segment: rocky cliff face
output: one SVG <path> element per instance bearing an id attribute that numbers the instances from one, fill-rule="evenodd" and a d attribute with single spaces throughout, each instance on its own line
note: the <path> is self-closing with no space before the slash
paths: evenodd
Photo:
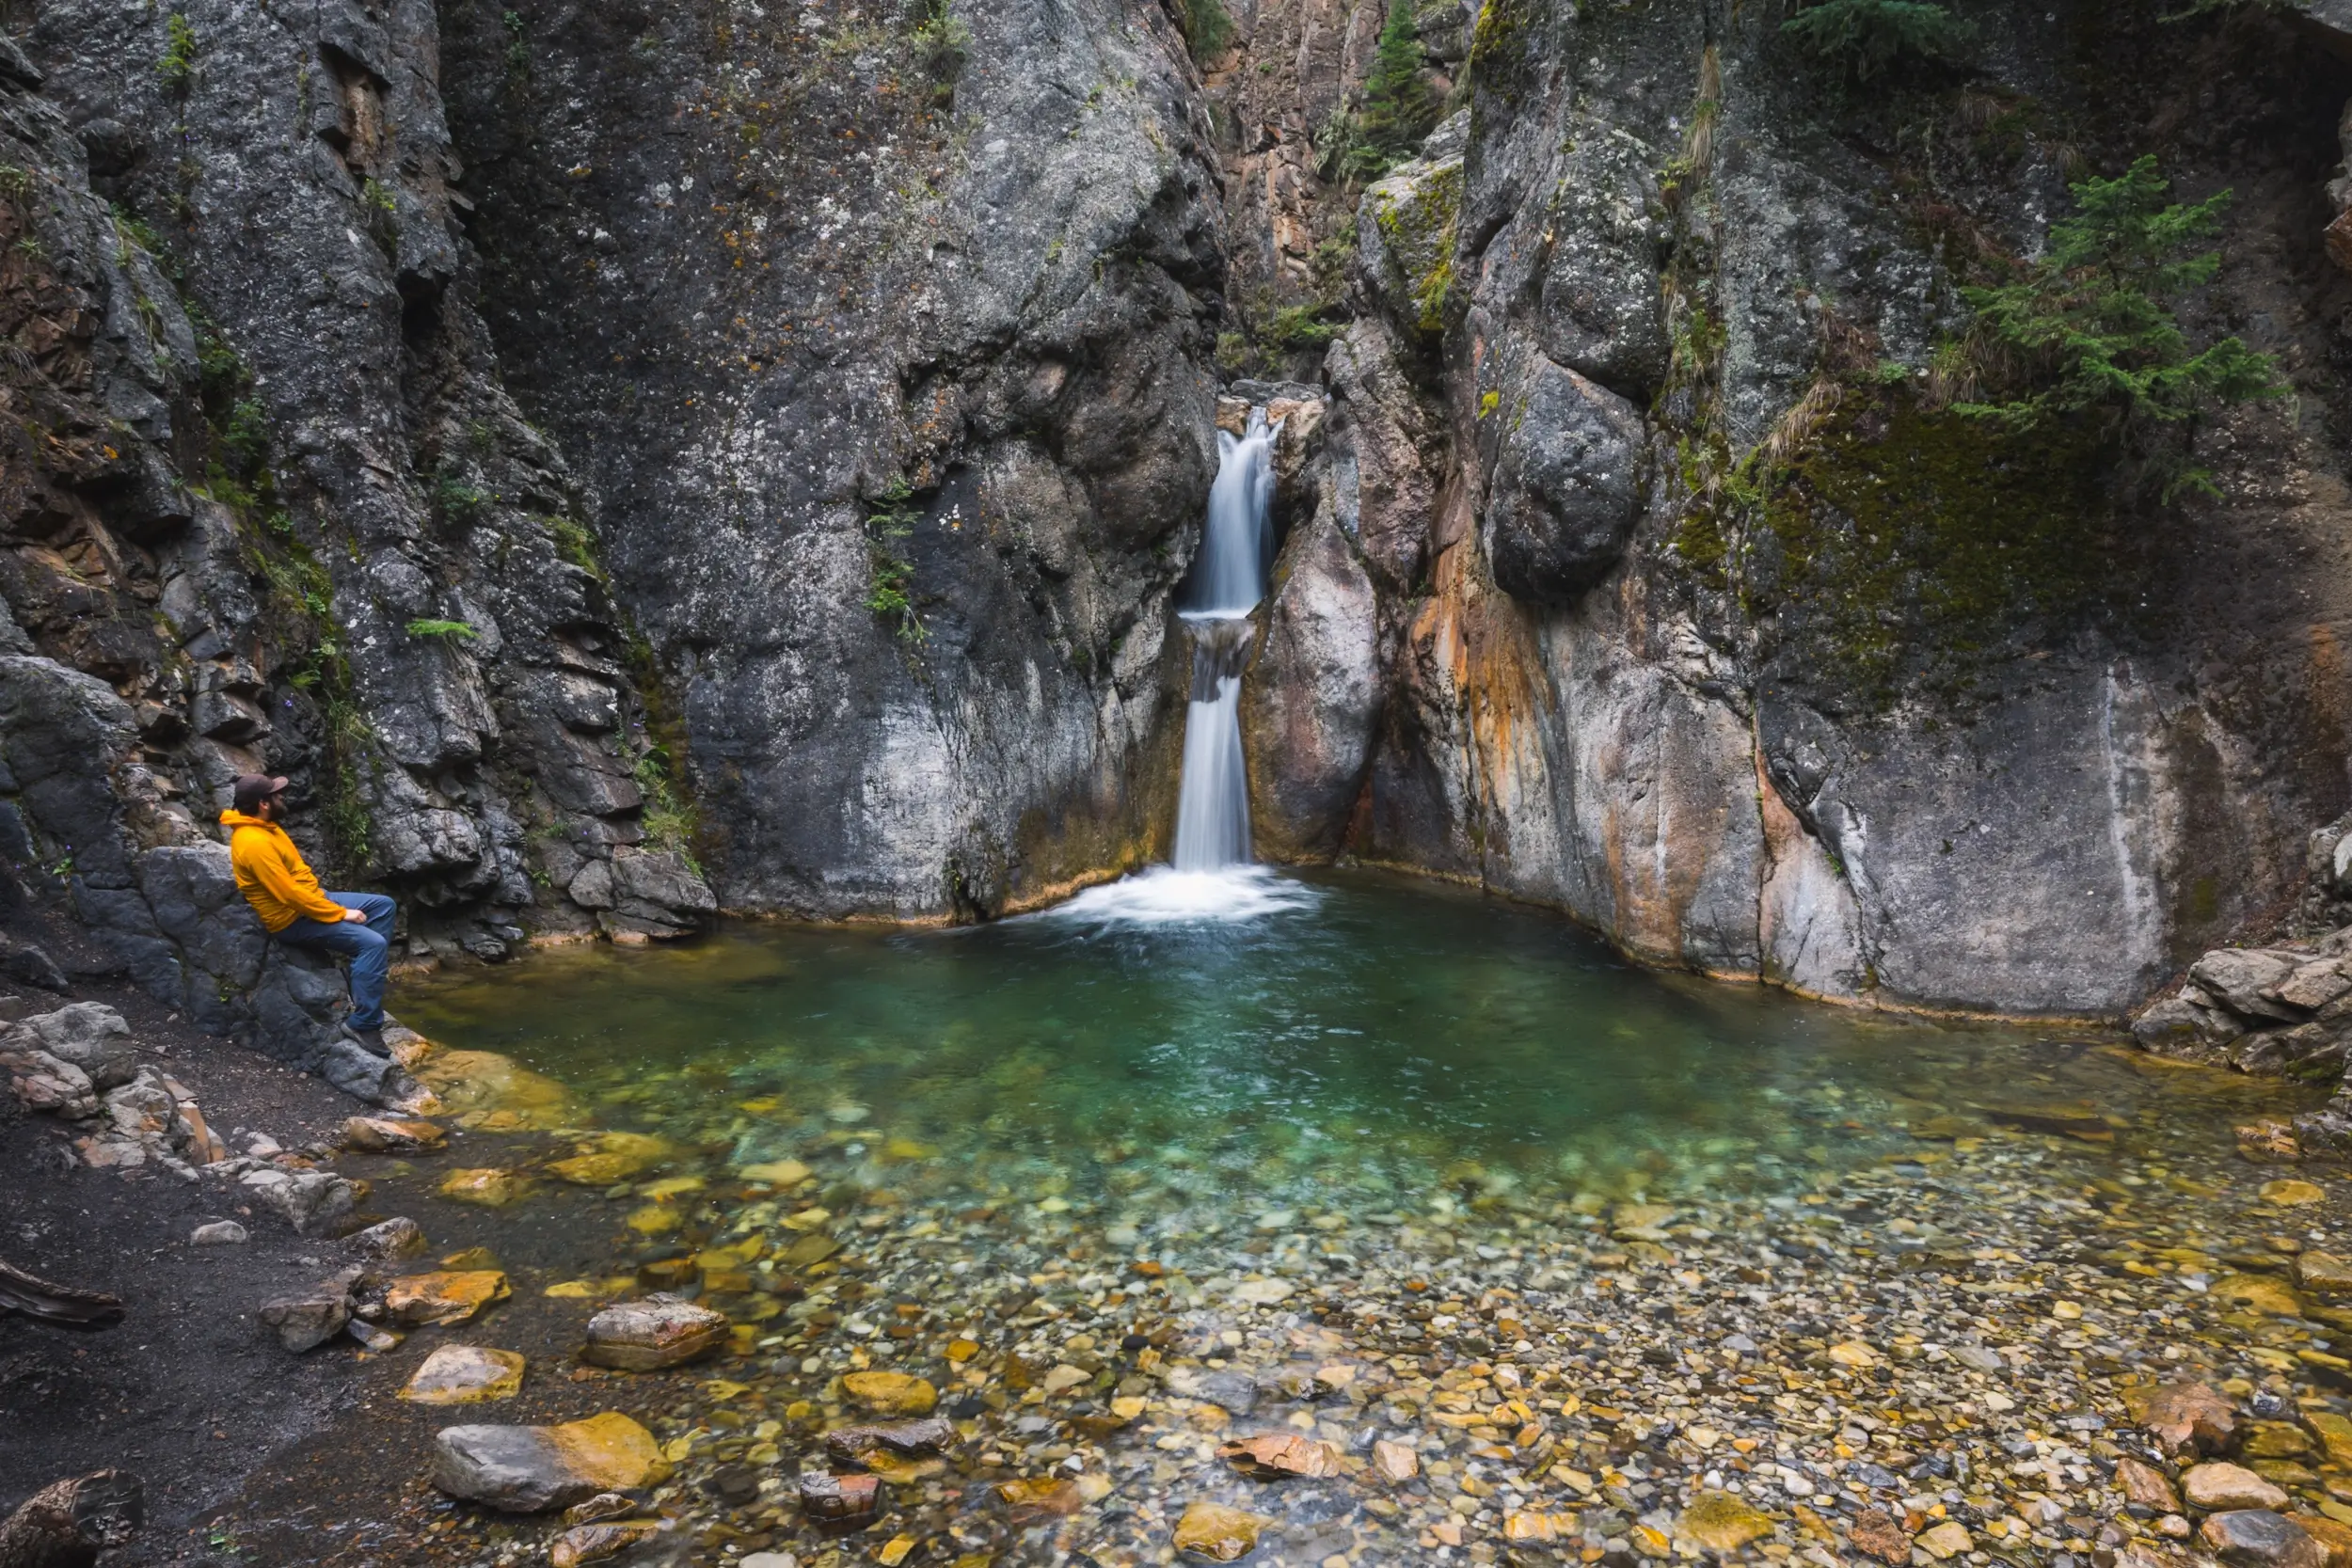
<path id="1" fill-rule="evenodd" d="M 1356 277 L 1366 309 L 1328 356 L 1336 523 L 1376 591 L 1378 726 L 1347 840 L 1359 856 L 1433 870 L 1569 908 L 1651 959 L 1902 1005 L 2060 1013 L 2122 1009 L 2227 932 L 2277 912 L 2304 871 L 2304 837 L 2345 804 L 2344 545 L 2340 333 L 2346 280 L 2323 254 L 2336 123 L 2352 78 L 2283 17 L 2168 26 L 2129 8 L 1968 8 L 1985 44 L 1973 71 L 1850 96 L 1795 55 L 1768 13 L 1714 7 L 1584 7 L 1496 0 L 1478 20 L 1470 113 L 1363 198 Z M 2150 150 L 2190 196 L 2236 187 L 2222 278 L 2191 309 L 2192 333 L 2242 333 L 2283 366 L 2297 398 L 2236 411 L 2198 434 L 2221 495 L 2166 508 L 2123 495 L 2085 451 L 2025 445 L 1932 404 L 1923 386 L 1935 343 L 1958 329 L 1968 245 L 2030 255 L 2080 169 L 2113 169 Z M 1290 594 L 1345 599 L 1318 536 L 1294 542 Z"/>
<path id="2" fill-rule="evenodd" d="M 1157 0 L 643 7 L 338 2 L 299 15 L 202 0 L 127 19 L 80 0 L 40 0 L 0 58 L 0 276 L 10 654 L 112 689 L 127 726 L 98 751 L 148 782 L 108 829 L 138 854 L 198 847 L 232 771 L 294 772 L 314 852 L 407 901 L 417 952 L 497 958 L 531 936 L 676 934 L 716 906 L 811 915 L 989 916 L 1152 856 L 1171 817 L 1184 659 L 1167 608 L 1198 536 L 1221 376 L 1288 373 L 1248 392 L 1285 404 L 1282 550 L 1245 705 L 1262 851 L 1406 865 L 1565 907 L 1646 958 L 1899 1005 L 2110 1013 L 2292 897 L 2312 830 L 2347 806 L 2343 316 L 2352 298 L 2337 121 L 2352 82 L 2327 4 L 2163 24 L 2151 7 L 1964 5 L 1979 40 L 1968 67 L 1855 93 L 1804 59 L 1756 7 L 1434 0 L 1414 11 L 1443 124 L 1414 161 L 1359 190 L 1337 141 L 1389 9 L 1373 0 L 1233 3 L 1231 41 L 1199 67 Z M 2074 179 L 2153 151 L 2186 194 L 2235 187 L 2225 270 L 2186 321 L 2275 355 L 2297 391 L 2197 431 L 2220 496 L 2157 506 L 2107 483 L 2092 452 L 2016 441 L 1941 407 L 1926 376 L 1976 259 L 2034 253 Z M 107 892 L 67 865 L 67 820 L 21 794 L 21 867 L 94 912 Z"/>
<path id="3" fill-rule="evenodd" d="M 1224 272 L 1211 129 L 1180 39 L 1159 8 L 1113 0 L 966 3 L 946 33 L 918 34 L 898 6 L 821 4 L 764 15 L 721 4 L 607 11 L 556 5 L 447 7 L 448 90 L 471 168 L 493 328 L 518 396 L 586 467 L 604 500 L 613 573 L 675 693 L 719 892 L 729 905 L 809 915 L 992 913 L 1146 855 L 1173 801 L 1164 647 L 1168 594 L 1188 560 L 1214 466 L 1209 366 Z"/>

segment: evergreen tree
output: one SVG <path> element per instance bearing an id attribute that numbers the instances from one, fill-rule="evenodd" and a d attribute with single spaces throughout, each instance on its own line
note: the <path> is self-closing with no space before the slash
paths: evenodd
<path id="1" fill-rule="evenodd" d="M 1832 61 L 1858 80 L 1867 80 L 1907 57 L 1946 64 L 1958 59 L 1976 33 L 1973 25 L 1940 5 L 1922 0 L 1820 0 L 1783 24 L 1782 31 L 1817 57 Z"/>
<path id="2" fill-rule="evenodd" d="M 1363 155 L 1350 158 L 1350 172 L 1376 175 L 1410 156 L 1437 120 L 1438 104 L 1423 73 L 1424 58 L 1409 0 L 1392 0 L 1387 21 L 1378 38 L 1375 65 L 1365 87 L 1362 109 L 1357 119 L 1357 142 Z"/>
<path id="3" fill-rule="evenodd" d="M 2143 438 L 2155 427 L 2180 424 L 2209 409 L 2285 394 L 2272 360 L 2231 336 L 2195 353 L 2173 310 L 2179 297 L 2212 281 L 2220 267 L 2220 253 L 2198 248 L 2216 236 L 2232 193 L 2226 190 L 2192 206 L 2172 202 L 2154 156 L 2148 154 L 2115 180 L 2092 179 L 2072 186 L 2078 211 L 2052 227 L 2045 255 L 1999 286 L 1963 290 L 1978 317 L 1968 344 L 1979 381 L 2008 394 L 1997 401 L 1956 403 L 1958 412 L 2023 427 L 2050 417 L 2094 415 Z M 2212 488 L 2204 472 L 2158 455 L 2151 465 L 2169 495 L 2183 487 Z"/>

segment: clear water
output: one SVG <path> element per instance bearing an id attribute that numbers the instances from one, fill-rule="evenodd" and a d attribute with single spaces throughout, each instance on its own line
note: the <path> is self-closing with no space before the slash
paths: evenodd
<path id="1" fill-rule="evenodd" d="M 505 1052 L 585 1095 L 603 1125 L 726 1139 L 739 1161 L 805 1152 L 812 1139 L 880 1151 L 893 1138 L 942 1150 L 926 1182 L 1064 1194 L 1120 1230 L 1184 1232 L 1188 1208 L 1317 1204 L 1357 1212 L 1441 1212 L 1487 1194 L 1623 1198 L 1802 1187 L 1823 1158 L 1867 1161 L 1908 1141 L 1905 1124 L 1989 1104 L 2087 1100 L 2138 1136 L 2195 1138 L 2228 1155 L 2227 1116 L 2281 1097 L 2276 1086 L 2204 1074 L 2155 1076 L 2110 1037 L 1909 1022 L 1801 1003 L 1762 989 L 1664 975 L 1631 967 L 1562 920 L 1443 887 L 1349 874 L 1296 878 L 1260 869 L 1208 877 L 1163 871 L 1095 891 L 1052 912 L 983 927 L 923 932 L 739 926 L 694 945 L 646 953 L 594 947 L 410 991 L 402 1015 L 446 1044 Z M 744 1101 L 779 1103 L 747 1119 Z"/>
<path id="2" fill-rule="evenodd" d="M 2276 1208 L 2266 1168 L 2237 1159 L 2233 1126 L 2312 1104 L 2314 1091 L 2156 1063 L 2105 1035 L 1900 1022 L 1629 967 L 1561 920 L 1429 883 L 1243 869 L 1145 874 L 1020 921 L 956 932 L 739 927 L 672 950 L 579 949 L 405 990 L 402 1015 L 445 1045 L 506 1053 L 566 1086 L 535 1085 L 539 1132 L 469 1138 L 464 1159 L 532 1165 L 609 1130 L 662 1133 L 670 1157 L 606 1189 L 549 1186 L 496 1213 L 435 1202 L 436 1168 L 387 1170 L 378 1200 L 423 1215 L 440 1244 L 487 1243 L 516 1275 L 517 1301 L 483 1333 L 561 1368 L 595 1302 L 631 1292 L 692 1253 L 687 1284 L 739 1324 L 737 1354 L 696 1369 L 581 1387 L 541 1372 L 518 1408 L 540 1419 L 618 1402 L 685 1457 L 657 1501 L 710 1550 L 790 1549 L 805 1568 L 847 1568 L 899 1536 L 961 1567 L 1172 1562 L 1179 1515 L 1211 1500 L 1263 1517 L 1267 1568 L 1491 1560 L 1514 1529 L 1550 1531 L 1564 1560 L 1629 1564 L 1637 1515 L 1661 1531 L 1698 1491 L 1725 1485 L 1781 1513 L 1775 1561 L 1804 1546 L 1790 1506 L 1855 1507 L 1827 1436 L 1867 1407 L 1968 1464 L 1965 1482 L 1853 1469 L 1882 1507 L 1923 1483 L 1979 1523 L 2037 1508 L 2009 1459 L 2058 1431 L 2126 1421 L 2117 1378 L 2159 1370 L 2267 1379 L 2334 1344 L 2335 1324 L 2247 1316 L 2228 1293 L 2249 1241 L 2284 1228 L 2340 1247 L 2343 1204 Z M 856 1418 L 839 1378 L 867 1367 L 934 1379 L 961 1435 L 950 1456 L 893 1471 L 871 1533 L 830 1543 L 800 1515 L 788 1477 L 828 1464 L 818 1433 Z M 1426 1473 L 1395 1488 L 1354 1477 L 1267 1484 L 1240 1476 L 1216 1444 L 1266 1432 L 1310 1434 L 1358 1465 L 1402 1444 Z M 1852 1335 L 1915 1358 L 1841 1382 L 1824 1346 Z M 445 1560 L 488 1562 L 504 1525 L 456 1514 Z M 2004 1385 L 1946 1354 L 1988 1343 L 2042 1360 Z M 1761 1400 L 1787 1377 L 1840 1404 Z M 1755 1465 L 1701 1429 L 1756 1440 Z M 1622 1481 L 1580 1491 L 1567 1465 Z M 723 1498 L 730 1473 L 766 1489 Z"/>

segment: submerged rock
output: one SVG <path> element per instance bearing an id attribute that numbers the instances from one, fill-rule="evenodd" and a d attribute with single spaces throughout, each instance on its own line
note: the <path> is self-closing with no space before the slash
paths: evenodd
<path id="1" fill-rule="evenodd" d="M 799 1481 L 799 1498 L 803 1512 L 811 1521 L 831 1528 L 859 1528 L 872 1518 L 879 1504 L 879 1481 L 871 1475 L 835 1475 L 803 1472 Z"/>
<path id="2" fill-rule="evenodd" d="M 2268 1508 L 2249 1508 L 2214 1513 L 2203 1521 L 2198 1531 L 2200 1542 L 2220 1560 L 2236 1568 L 2327 1568 L 2329 1553 L 2301 1527 Z"/>
<path id="3" fill-rule="evenodd" d="M 389 1262 L 421 1255 L 427 1250 L 428 1243 L 424 1232 L 414 1221 L 404 1217 L 394 1217 L 355 1232 L 343 1239 L 343 1245 L 351 1254 L 373 1262 Z"/>
<path id="4" fill-rule="evenodd" d="M 1188 1505 L 1175 1526 L 1172 1540 L 1177 1549 L 1221 1562 L 1234 1561 L 1254 1550 L 1263 1532 L 1274 1522 L 1265 1516 L 1205 1500 L 1196 1500 Z"/>
<path id="5" fill-rule="evenodd" d="M 727 1341 L 730 1324 L 723 1315 L 675 1297 L 657 1294 L 640 1301 L 619 1304 L 598 1312 L 588 1323 L 582 1359 L 592 1364 L 628 1371 L 649 1371 L 683 1364 L 709 1354 Z"/>
<path id="6" fill-rule="evenodd" d="M 342 1130 L 344 1147 L 363 1152 L 385 1154 L 408 1154 L 437 1150 L 447 1145 L 447 1132 L 437 1123 L 421 1119 L 366 1117 L 356 1117 L 346 1119 Z"/>
<path id="7" fill-rule="evenodd" d="M 474 1206 L 496 1209 L 509 1206 L 527 1195 L 529 1180 L 516 1172 L 493 1168 L 451 1170 L 437 1190 L 439 1196 L 450 1200 Z"/>
<path id="8" fill-rule="evenodd" d="M 930 1415 L 937 1404 L 937 1388 L 927 1380 L 901 1373 L 869 1370 L 850 1373 L 842 1378 L 843 1393 L 862 1409 L 880 1415 L 898 1417 L 922 1417 Z"/>
<path id="9" fill-rule="evenodd" d="M 935 1454 L 953 1445 L 958 1437 L 953 1425 L 944 1418 L 936 1418 L 885 1424 L 871 1424 L 834 1429 L 824 1433 L 825 1446 L 832 1456 L 845 1462 L 859 1458 L 871 1450 L 882 1449 L 909 1457 Z"/>
<path id="10" fill-rule="evenodd" d="M 610 1412 L 557 1426 L 469 1425 L 444 1429 L 437 1435 L 431 1471 L 432 1484 L 449 1495 L 508 1512 L 535 1513 L 568 1506 L 606 1491 L 628 1490 L 666 1481 L 672 1471 L 651 1433 L 627 1416 Z"/>
<path id="11" fill-rule="evenodd" d="M 2192 1466 L 2181 1478 L 2181 1492 L 2190 1506 L 2204 1511 L 2273 1510 L 2283 1508 L 2288 1500 L 2286 1493 L 2252 1471 L 2233 1464 L 2216 1462 Z"/>

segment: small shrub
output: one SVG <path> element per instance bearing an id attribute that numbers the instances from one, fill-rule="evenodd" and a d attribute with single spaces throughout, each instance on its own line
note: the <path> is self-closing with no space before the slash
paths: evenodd
<path id="1" fill-rule="evenodd" d="M 2010 282 L 1962 291 L 1978 316 L 1964 341 L 1939 353 L 1933 379 L 1952 390 L 1956 411 L 2019 428 L 2067 417 L 2090 416 L 2127 436 L 2181 424 L 2215 408 L 2285 395 L 2273 361 L 2233 336 L 2194 353 L 2173 309 L 2179 297 L 2212 281 L 2220 268 L 2219 252 L 2200 249 L 2217 235 L 2231 191 L 2192 205 L 2174 203 L 2154 157 L 2148 154 L 2114 180 L 2090 179 L 2073 185 L 2077 213 L 2053 225 L 2043 258 L 2016 268 Z M 2180 458 L 2156 456 L 2152 468 L 2169 498 L 2185 487 L 2214 491 L 2208 475 Z"/>
<path id="2" fill-rule="evenodd" d="M 405 629 L 410 636 L 421 639 L 436 639 L 458 641 L 471 641 L 479 640 L 480 632 L 469 624 L 462 621 L 436 619 L 416 619 L 407 623 Z"/>
<path id="3" fill-rule="evenodd" d="M 918 0 L 917 10 L 918 19 L 913 37 L 917 57 L 926 70 L 946 84 L 959 74 L 970 50 L 973 38 L 969 26 L 953 13 L 953 0 Z"/>
<path id="4" fill-rule="evenodd" d="M 267 456 L 269 446 L 266 408 L 259 399 L 247 397 L 237 401 L 232 406 L 221 435 L 222 443 L 239 474 L 249 476 L 261 467 Z"/>
<path id="5" fill-rule="evenodd" d="M 1820 0 L 1782 24 L 1782 31 L 1812 55 L 1832 64 L 1858 81 L 1866 81 L 1908 60 L 1947 64 L 1960 58 L 1975 37 L 1975 25 L 1930 0 Z"/>
<path id="6" fill-rule="evenodd" d="M 866 524 L 869 557 L 870 585 L 865 607 L 873 614 L 893 622 L 900 640 L 912 642 L 924 641 L 928 635 L 915 610 L 912 595 L 914 567 L 898 551 L 899 543 L 909 536 L 919 515 L 912 503 L 914 491 L 905 479 L 894 479 L 874 500 Z"/>
<path id="7" fill-rule="evenodd" d="M 446 518 L 454 523 L 469 523 L 480 517 L 496 498 L 453 474 L 439 480 L 434 494 L 435 504 Z"/>
<path id="8" fill-rule="evenodd" d="M 195 71 L 198 42 L 194 30 L 183 15 L 173 13 L 166 19 L 167 45 L 156 65 L 157 75 L 167 89 L 176 93 L 184 92 L 190 85 Z"/>
<path id="9" fill-rule="evenodd" d="M 1204 66 L 1223 54 L 1232 40 L 1233 24 L 1221 0 L 1181 0 L 1179 10 L 1180 24 L 1189 52 L 1196 62 Z"/>

